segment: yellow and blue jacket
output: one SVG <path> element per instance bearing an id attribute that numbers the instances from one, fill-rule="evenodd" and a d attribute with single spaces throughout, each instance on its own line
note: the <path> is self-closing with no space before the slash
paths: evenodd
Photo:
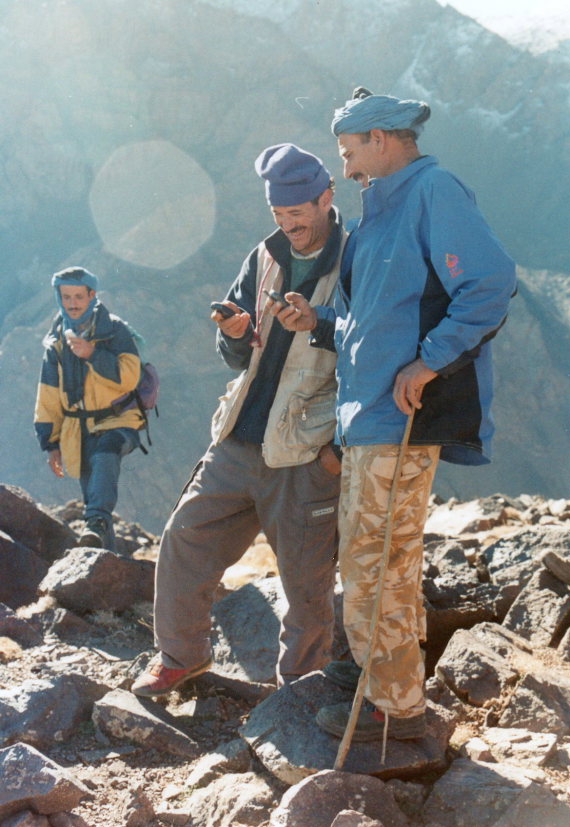
<path id="1" fill-rule="evenodd" d="M 59 447 L 68 475 L 79 478 L 81 467 L 81 440 L 82 428 L 91 433 L 122 427 L 140 429 L 145 424 L 137 406 L 125 408 L 117 404 L 121 397 L 136 388 L 141 375 L 141 361 L 133 338 L 126 324 L 118 317 L 111 314 L 99 301 L 94 310 L 92 321 L 84 334 L 85 338 L 95 343 L 95 349 L 90 359 L 81 359 L 72 354 L 65 339 L 61 314 L 57 316 L 44 342 L 45 349 L 38 388 L 34 419 L 35 430 L 42 450 L 50 451 Z"/>

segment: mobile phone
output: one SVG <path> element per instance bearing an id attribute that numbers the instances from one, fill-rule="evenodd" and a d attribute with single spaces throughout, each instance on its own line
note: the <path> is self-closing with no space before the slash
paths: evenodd
<path id="1" fill-rule="evenodd" d="M 282 294 L 277 291 L 273 290 L 269 290 L 264 289 L 263 292 L 270 298 L 275 302 L 281 304 L 285 307 L 289 306 L 290 304 L 286 299 L 283 294 Z"/>
<path id="2" fill-rule="evenodd" d="M 215 311 L 220 313 L 224 319 L 230 318 L 231 316 L 235 315 L 235 311 L 231 308 L 224 304 L 219 302 L 211 302 L 211 310 Z"/>

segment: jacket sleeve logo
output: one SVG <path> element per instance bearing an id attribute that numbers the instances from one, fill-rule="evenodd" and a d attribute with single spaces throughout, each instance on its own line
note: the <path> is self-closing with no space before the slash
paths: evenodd
<path id="1" fill-rule="evenodd" d="M 457 255 L 447 253 L 445 259 L 446 265 L 449 271 L 451 278 L 455 278 L 464 272 L 460 265 L 459 258 Z"/>

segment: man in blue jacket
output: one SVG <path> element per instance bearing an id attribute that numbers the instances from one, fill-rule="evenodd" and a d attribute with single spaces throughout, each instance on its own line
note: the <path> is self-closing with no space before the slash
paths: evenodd
<path id="1" fill-rule="evenodd" d="M 430 113 L 428 104 L 377 95 L 360 88 L 344 107 L 336 111 L 332 124 L 346 176 L 362 183 L 362 219 L 347 241 L 334 308 L 310 308 L 300 295 L 286 295 L 294 306 L 274 312 L 287 330 L 312 330 L 315 345 L 337 349 L 337 439 L 343 448 L 339 558 L 344 590 L 344 622 L 355 664 L 332 663 L 324 671 L 341 686 L 355 687 L 367 656 L 374 599 L 377 589 L 390 489 L 398 452 L 409 414 L 415 414 L 394 509 L 393 534 L 386 568 L 377 649 L 373 656 L 354 740 L 373 740 L 388 735 L 402 740 L 422 737 L 426 729 L 423 662 L 419 642 L 425 639 L 425 616 L 421 591 L 424 526 L 430 491 L 439 458 L 455 463 L 479 465 L 488 462 L 493 425 L 489 411 L 493 392 L 490 341 L 503 324 L 515 285 L 515 266 L 482 217 L 471 191 L 454 176 L 439 167 L 435 157 L 421 155 L 415 141 Z M 331 734 L 343 736 L 351 706 L 342 704 L 321 708 L 316 722 Z"/>

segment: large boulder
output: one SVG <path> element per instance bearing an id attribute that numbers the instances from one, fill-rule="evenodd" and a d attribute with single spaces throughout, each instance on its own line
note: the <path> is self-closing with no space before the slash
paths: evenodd
<path id="1" fill-rule="evenodd" d="M 154 564 L 144 560 L 134 560 L 105 549 L 73 548 L 62 559 L 53 564 L 39 586 L 39 593 L 53 597 L 63 606 L 74 611 L 124 610 L 139 602 L 152 600 L 154 591 Z"/>
<path id="2" fill-rule="evenodd" d="M 63 554 L 65 550 L 76 545 L 76 535 L 62 520 L 57 518 L 40 504 L 36 503 L 32 497 L 25 491 L 17 486 L 0 484 L 0 530 L 8 534 L 14 539 L 26 546 L 48 562 L 52 562 Z"/>
<path id="3" fill-rule="evenodd" d="M 20 811 L 30 808 L 41 814 L 49 814 L 73 809 L 89 791 L 84 784 L 73 778 L 72 774 L 29 745 L 18 743 L 0 750 L 0 818 L 4 818 Z"/>
<path id="4" fill-rule="evenodd" d="M 340 741 L 322 730 L 316 725 L 315 716 L 321 706 L 351 700 L 352 694 L 335 686 L 320 672 L 313 672 L 278 690 L 257 706 L 240 732 L 265 767 L 284 783 L 293 784 L 314 773 L 334 766 Z M 411 778 L 433 770 L 442 770 L 446 764 L 446 751 L 455 720 L 455 715 L 428 701 L 427 719 L 428 729 L 425 738 L 412 741 L 397 741 L 389 738 L 385 763 L 381 763 L 382 751 L 380 742 L 353 743 L 345 762 L 347 771 L 374 775 L 381 778 Z"/>

